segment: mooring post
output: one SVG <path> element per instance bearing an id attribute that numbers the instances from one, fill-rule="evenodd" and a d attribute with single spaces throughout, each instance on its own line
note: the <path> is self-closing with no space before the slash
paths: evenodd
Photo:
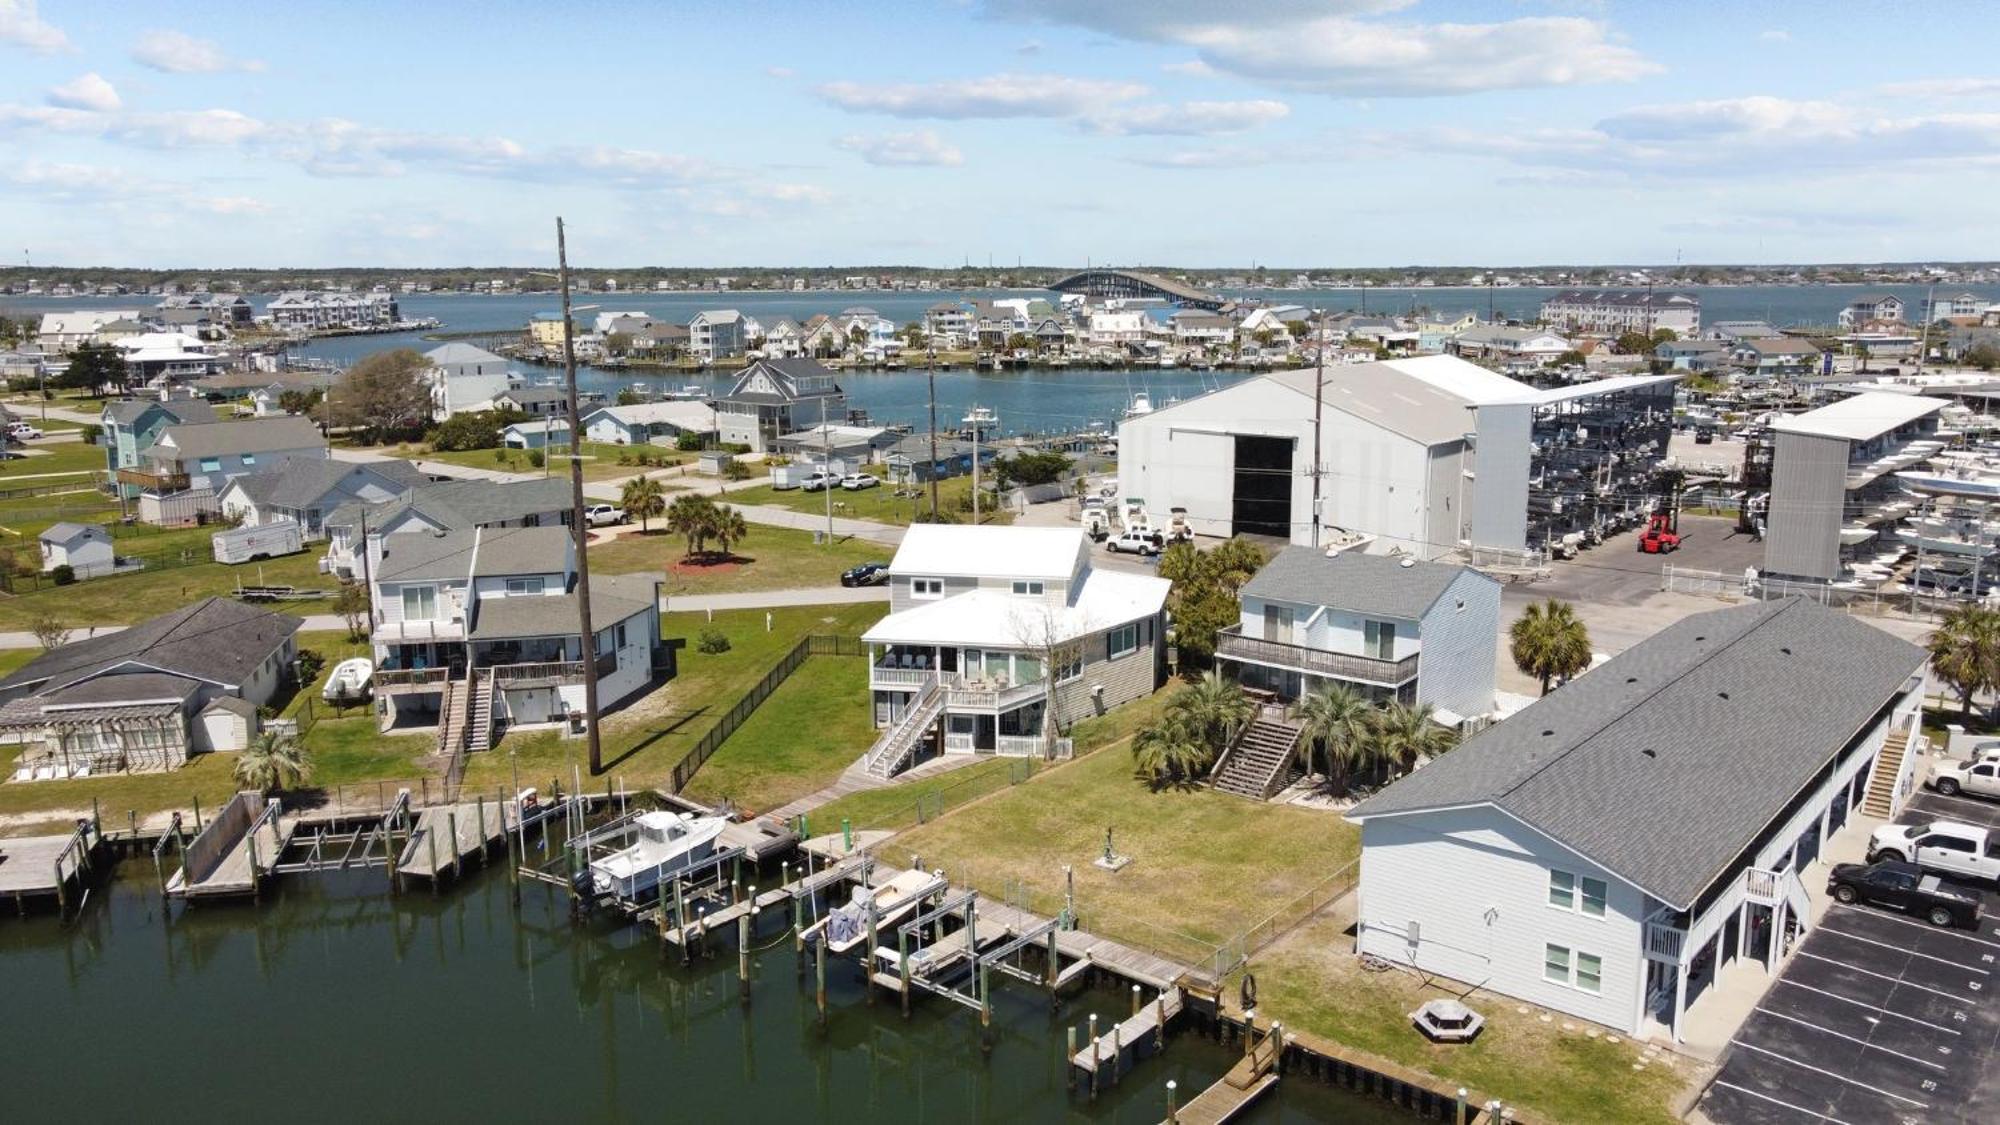
<path id="1" fill-rule="evenodd" d="M 1099 1088 L 1099 1075 L 1102 1067 L 1100 1042 L 1097 1030 L 1098 1020 L 1097 1014 L 1093 1012 L 1088 1014 L 1088 1033 L 1092 1065 L 1090 1069 L 1089 1090 L 1090 1096 L 1094 1100 Z"/>
<path id="2" fill-rule="evenodd" d="M 1271 1064 L 1274 1072 L 1282 1075 L 1282 1070 L 1285 1045 L 1281 1022 L 1273 1021 L 1270 1037 L 1274 1042 Z"/>
<path id="3" fill-rule="evenodd" d="M 992 1047 L 991 1022 L 992 1006 L 990 995 L 990 965 L 981 961 L 978 966 L 978 980 L 981 1021 L 981 1035 L 980 1039 L 982 1052 L 990 1054 Z M 975 949 L 974 956 L 978 957 Z"/>
<path id="4" fill-rule="evenodd" d="M 872 1005 L 874 998 L 874 988 L 871 968 L 877 946 L 876 914 L 874 902 L 871 898 L 867 914 L 867 945 L 863 960 L 863 981 L 867 1003 Z"/>
<path id="5" fill-rule="evenodd" d="M 750 950 L 751 918 L 747 912 L 739 915 L 737 921 L 739 962 L 738 966 L 740 999 L 747 1004 L 750 998 Z"/>
<path id="6" fill-rule="evenodd" d="M 1166 993 L 1164 991 L 1156 997 L 1156 1049 L 1164 1050 L 1164 1040 L 1167 1015 L 1165 1008 Z"/>
<path id="7" fill-rule="evenodd" d="M 1178 1120 L 1177 1113 L 1177 1082 L 1170 1078 L 1166 1083 L 1166 1096 L 1167 1102 L 1166 1119 L 1167 1125 L 1177 1125 Z"/>
<path id="8" fill-rule="evenodd" d="M 1058 937 L 1056 929 L 1052 928 L 1048 935 L 1048 944 L 1046 972 L 1052 1010 L 1056 1009 L 1060 1003 L 1058 991 L 1059 971 L 1059 960 Z"/>
<path id="9" fill-rule="evenodd" d="M 437 894 L 440 877 L 435 844 L 435 833 L 431 830 L 425 830 L 426 844 L 430 862 L 431 885 L 434 895 Z"/>
<path id="10" fill-rule="evenodd" d="M 1109 1033 L 1111 1038 L 1111 1080 L 1113 1085 L 1118 1084 L 1122 1077 L 1122 1025 L 1114 1022 Z"/>
<path id="11" fill-rule="evenodd" d="M 1141 986 L 1135 983 L 1131 987 L 1130 991 L 1131 995 L 1131 1015 L 1135 1017 L 1139 1014 L 1142 1005 Z"/>
<path id="12" fill-rule="evenodd" d="M 489 838 L 485 823 L 486 809 L 483 793 L 476 796 L 477 826 L 480 839 L 479 852 L 483 859 L 487 854 Z"/>
<path id="13" fill-rule="evenodd" d="M 250 863 L 250 875 L 251 891 L 254 901 L 259 900 L 259 882 L 258 875 L 259 859 L 256 838 L 255 822 L 247 838 Z"/>
<path id="14" fill-rule="evenodd" d="M 814 947 L 815 975 L 816 979 L 816 1001 L 821 1024 L 824 1030 L 827 1020 L 826 965 L 826 942 L 823 935 L 812 943 Z"/>
<path id="15" fill-rule="evenodd" d="M 1487 1123 L 1493 1123 L 1499 1121 L 1499 1113 L 1501 1106 L 1501 1102 L 1497 1099 L 1491 1099 L 1486 1104 L 1485 1108 Z"/>
<path id="16" fill-rule="evenodd" d="M 911 990 L 908 943 L 910 936 L 908 930 L 901 930 L 898 935 L 899 971 L 901 990 L 901 1006 L 903 1015 L 907 1020 L 911 1013 Z"/>
<path id="17" fill-rule="evenodd" d="M 1076 1041 L 1077 1029 L 1075 1025 L 1066 1026 L 1065 1051 L 1065 1059 L 1066 1089 L 1074 1090 L 1076 1066 L 1075 1060 L 1077 1052 Z"/>
<path id="18" fill-rule="evenodd" d="M 843 816 L 842 821 L 843 854 L 851 854 L 853 849 L 851 818 Z"/>
<path id="19" fill-rule="evenodd" d="M 192 801 L 192 805 L 195 827 L 197 835 L 201 832 L 203 826 L 199 796 L 195 795 Z"/>
<path id="20" fill-rule="evenodd" d="M 1456 1092 L 1455 1103 L 1455 1125 L 1466 1125 L 1467 1115 L 1467 1104 L 1469 1091 L 1463 1087 L 1459 1087 Z"/>
<path id="21" fill-rule="evenodd" d="M 450 855 L 448 860 L 455 880 L 460 874 L 462 859 L 459 843 L 460 839 L 456 817 L 456 806 L 447 809 L 447 824 L 450 835 Z"/>

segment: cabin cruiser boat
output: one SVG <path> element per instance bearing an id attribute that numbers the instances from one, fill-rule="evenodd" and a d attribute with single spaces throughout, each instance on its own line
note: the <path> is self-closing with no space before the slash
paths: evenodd
<path id="1" fill-rule="evenodd" d="M 672 876 L 713 856 L 716 841 L 729 822 L 727 818 L 660 811 L 640 814 L 635 820 L 639 838 L 626 848 L 590 863 L 591 883 L 597 892 L 629 900 L 645 896 L 655 888 L 663 877 Z"/>
<path id="2" fill-rule="evenodd" d="M 342 661 L 334 667 L 326 682 L 322 694 L 323 699 L 330 703 L 365 700 L 372 693 L 373 662 L 367 658 L 357 657 Z"/>
<path id="3" fill-rule="evenodd" d="M 1126 419 L 1140 418 L 1151 414 L 1154 410 L 1150 397 L 1147 392 L 1142 391 L 1133 395 L 1125 415 Z"/>
<path id="4" fill-rule="evenodd" d="M 1902 471 L 1894 474 L 1907 491 L 1923 495 L 1936 495 L 1988 500 L 2000 500 L 2000 475 L 1963 465 L 1934 471 Z"/>
<path id="5" fill-rule="evenodd" d="M 909 870 L 898 873 L 886 883 L 872 887 L 856 887 L 849 903 L 832 911 L 820 925 L 824 927 L 827 949 L 834 953 L 845 953 L 868 939 L 870 911 L 878 934 L 915 911 L 925 897 L 945 887 L 945 880 L 938 875 L 918 870 Z"/>

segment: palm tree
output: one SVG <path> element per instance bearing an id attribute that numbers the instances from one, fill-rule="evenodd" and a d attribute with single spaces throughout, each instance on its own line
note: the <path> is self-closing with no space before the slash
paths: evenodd
<path id="1" fill-rule="evenodd" d="M 1194 686 L 1177 694 L 1168 705 L 1169 713 L 1186 724 L 1208 748 L 1210 761 L 1254 716 L 1255 706 L 1235 682 L 1212 670 L 1203 675 Z"/>
<path id="2" fill-rule="evenodd" d="M 666 505 L 664 489 L 657 480 L 643 474 L 627 480 L 621 489 L 621 504 L 628 515 L 640 519 L 642 534 L 648 530 L 648 520 L 663 513 Z"/>
<path id="3" fill-rule="evenodd" d="M 1310 748 L 1317 745 L 1324 757 L 1329 788 L 1337 792 L 1344 790 L 1350 769 L 1367 753 L 1372 734 L 1371 719 L 1373 708 L 1364 697 L 1347 685 L 1335 682 L 1304 697 L 1292 709 L 1292 718 L 1300 724 L 1308 746 L 1308 767 L 1310 763 Z"/>
<path id="4" fill-rule="evenodd" d="M 1169 714 L 1156 723 L 1143 727 L 1134 734 L 1131 749 L 1136 767 L 1148 776 L 1156 787 L 1174 778 L 1190 778 L 1198 774 L 1213 754 L 1205 745 L 1197 732 L 1181 719 Z"/>
<path id="5" fill-rule="evenodd" d="M 288 785 L 295 786 L 312 776 L 310 756 L 290 734 L 274 730 L 263 730 L 250 745 L 240 752 L 235 765 L 234 776 L 237 783 L 265 794 Z"/>
<path id="6" fill-rule="evenodd" d="M 717 541 L 720 552 L 726 561 L 730 556 L 732 547 L 747 538 L 748 531 L 747 524 L 740 510 L 728 505 L 716 507 L 710 527 L 710 534 Z"/>
<path id="7" fill-rule="evenodd" d="M 2000 686 L 2000 613 L 1977 605 L 1966 605 L 1950 610 L 1927 643 L 1933 671 L 1960 694 L 1963 716 L 1971 717 L 1973 697 L 1978 691 Z"/>
<path id="8" fill-rule="evenodd" d="M 687 556 L 699 554 L 706 541 L 713 533 L 715 506 L 707 496 L 688 492 L 676 498 L 667 508 L 665 514 L 668 527 L 673 533 L 683 535 L 688 543 Z"/>
<path id="9" fill-rule="evenodd" d="M 1523 615 L 1510 627 L 1510 651 L 1517 668 L 1526 674 L 1540 678 L 1542 695 L 1548 694 L 1553 679 L 1567 680 L 1589 668 L 1592 655 L 1588 630 L 1570 604 L 1551 597 L 1541 603 L 1529 605 Z"/>
<path id="10" fill-rule="evenodd" d="M 1393 764 L 1405 773 L 1414 768 L 1420 757 L 1437 757 L 1453 747 L 1456 741 L 1455 733 L 1434 721 L 1431 705 L 1394 702 L 1376 712 L 1372 722 L 1374 736 L 1372 751 L 1379 765 Z"/>

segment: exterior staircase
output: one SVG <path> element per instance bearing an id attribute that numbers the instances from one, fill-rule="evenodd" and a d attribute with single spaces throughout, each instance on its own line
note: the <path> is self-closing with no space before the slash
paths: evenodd
<path id="1" fill-rule="evenodd" d="M 924 738 L 933 728 L 943 712 L 945 693 L 941 685 L 933 681 L 906 712 L 903 719 L 886 729 L 864 757 L 863 763 L 867 773 L 873 777 L 885 779 L 891 777 L 907 764 Z"/>
<path id="2" fill-rule="evenodd" d="M 1861 807 L 1866 814 L 1887 819 L 1894 815 L 1895 789 L 1909 745 L 1908 732 L 1899 730 L 1888 735 L 1879 754 Z"/>
<path id="3" fill-rule="evenodd" d="M 468 706 L 473 682 L 469 680 L 446 680 L 438 727 L 437 754 L 448 760 L 454 759 L 464 749 L 468 723 Z"/>
<path id="4" fill-rule="evenodd" d="M 471 706 L 471 728 L 467 750 L 477 752 L 491 749 L 496 740 L 495 718 L 496 702 L 496 677 L 491 669 L 474 670 L 470 682 L 473 695 Z"/>
<path id="5" fill-rule="evenodd" d="M 1296 753 L 1303 728 L 1280 720 L 1258 716 L 1244 728 L 1218 761 L 1211 774 L 1210 783 L 1215 789 L 1259 801 L 1266 800 L 1282 789 L 1296 770 Z"/>

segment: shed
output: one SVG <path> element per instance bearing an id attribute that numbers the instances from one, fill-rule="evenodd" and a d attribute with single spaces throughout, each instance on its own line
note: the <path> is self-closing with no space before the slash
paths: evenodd
<path id="1" fill-rule="evenodd" d="M 199 729 L 197 737 L 197 750 L 224 751 L 239 751 L 247 748 L 260 727 L 257 706 L 240 697 L 220 694 L 199 712 Z"/>
<path id="2" fill-rule="evenodd" d="M 110 535 L 102 525 L 61 522 L 50 526 L 38 538 L 42 561 L 41 570 L 47 572 L 64 565 L 68 565 L 79 579 L 109 573 L 115 568 L 115 552 Z"/>

